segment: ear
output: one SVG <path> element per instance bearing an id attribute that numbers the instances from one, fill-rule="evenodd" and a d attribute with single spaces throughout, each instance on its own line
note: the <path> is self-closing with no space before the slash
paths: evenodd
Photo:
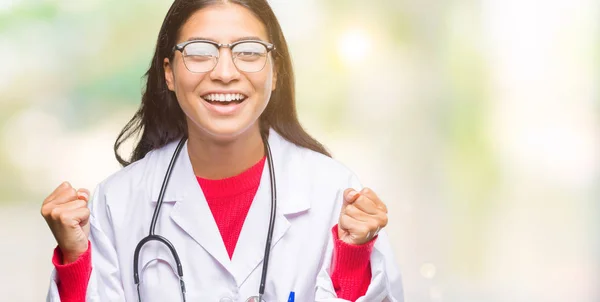
<path id="1" fill-rule="evenodd" d="M 168 88 L 170 91 L 174 91 L 174 77 L 172 67 L 168 58 L 164 58 L 163 66 L 165 74 L 166 83 Z"/>

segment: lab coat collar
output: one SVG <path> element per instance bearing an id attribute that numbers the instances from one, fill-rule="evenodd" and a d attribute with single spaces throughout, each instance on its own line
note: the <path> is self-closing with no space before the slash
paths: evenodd
<path id="1" fill-rule="evenodd" d="M 235 280 L 240 286 L 255 269 L 262 263 L 266 241 L 270 211 L 270 180 L 268 166 L 266 162 L 258 189 L 243 226 L 233 255 L 230 261 L 219 231 L 193 171 L 187 148 L 187 141 L 176 162 L 165 195 L 164 202 L 175 202 L 170 218 L 177 224 L 234 276 Z M 298 179 L 294 177 L 293 167 L 299 163 L 297 157 L 299 147 L 286 140 L 271 128 L 268 140 L 271 148 L 277 191 L 277 204 L 275 224 L 271 248 L 275 246 L 291 225 L 286 216 L 304 213 L 310 208 L 310 201 L 306 196 L 306 187 L 298 184 Z M 155 205 L 166 169 L 178 142 L 178 141 L 169 144 L 158 151 L 157 171 L 151 181 L 152 200 Z"/>

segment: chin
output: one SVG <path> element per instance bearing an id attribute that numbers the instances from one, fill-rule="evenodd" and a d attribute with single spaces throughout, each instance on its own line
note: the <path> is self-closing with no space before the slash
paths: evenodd
<path id="1" fill-rule="evenodd" d="M 247 123 L 242 123 L 234 121 L 220 121 L 216 123 L 209 125 L 198 125 L 202 132 L 203 132 L 213 139 L 224 142 L 231 141 L 249 132 L 254 130 L 255 127 L 258 132 L 259 127 L 259 123 L 257 119 L 255 122 L 249 124 Z"/>

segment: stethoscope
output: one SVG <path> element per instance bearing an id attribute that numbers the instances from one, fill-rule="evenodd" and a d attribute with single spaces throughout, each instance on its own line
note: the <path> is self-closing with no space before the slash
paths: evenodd
<path id="1" fill-rule="evenodd" d="M 138 269 L 138 262 L 141 249 L 146 242 L 157 241 L 162 243 L 168 247 L 176 263 L 178 277 L 179 277 L 182 300 L 186 302 L 185 294 L 186 292 L 181 261 L 173 245 L 169 240 L 162 236 L 155 234 L 155 227 L 163 201 L 164 196 L 174 165 L 187 138 L 183 137 L 178 144 L 171 159 L 163 180 L 156 207 L 155 207 L 149 231 L 149 235 L 142 239 L 136 247 L 134 254 L 134 279 L 137 289 L 139 302 L 141 302 L 140 283 Z M 262 272 L 258 296 L 251 296 L 245 302 L 263 302 L 262 298 L 264 294 L 270 249 L 273 233 L 276 211 L 276 186 L 271 151 L 267 139 L 263 137 L 270 175 L 271 193 L 271 205 L 270 218 L 266 243 L 263 261 Z"/>

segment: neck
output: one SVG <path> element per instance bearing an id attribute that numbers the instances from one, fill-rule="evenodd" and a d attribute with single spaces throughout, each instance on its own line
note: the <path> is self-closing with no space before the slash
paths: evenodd
<path id="1" fill-rule="evenodd" d="M 264 155 L 264 145 L 260 132 L 258 123 L 233 139 L 216 139 L 205 133 L 188 129 L 189 134 L 187 147 L 190 159 L 195 175 L 202 178 L 211 179 L 223 179 L 237 175 L 248 169 L 261 160 Z"/>

